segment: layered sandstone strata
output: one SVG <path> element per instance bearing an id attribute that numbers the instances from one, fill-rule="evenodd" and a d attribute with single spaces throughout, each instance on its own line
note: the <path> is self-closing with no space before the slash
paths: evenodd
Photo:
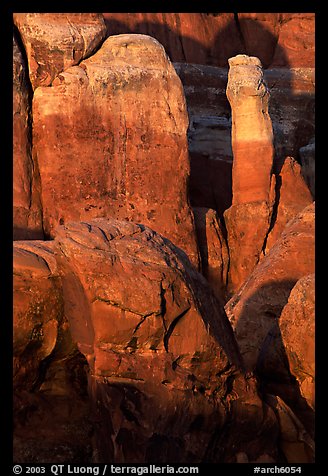
<path id="1" fill-rule="evenodd" d="M 186 133 L 188 125 L 188 119 L 182 85 L 162 46 L 153 38 L 142 35 L 119 35 L 108 38 L 97 53 L 77 66 L 71 67 L 57 77 L 51 88 L 37 88 L 33 101 L 33 151 L 40 168 L 45 232 L 52 237 L 57 225 L 72 219 L 79 220 L 108 216 L 139 222 L 150 226 L 170 239 L 187 253 L 194 264 L 198 264 L 198 254 L 192 214 L 188 204 L 187 183 L 190 168 Z"/>
<path id="2" fill-rule="evenodd" d="M 31 129 L 30 105 L 31 100 L 28 77 L 28 70 L 24 58 L 23 53 L 17 41 L 14 36 L 13 41 L 13 221 L 14 229 L 13 231 L 14 239 L 39 239 L 43 238 L 42 222 L 42 212 L 40 198 L 38 170 L 32 160 Z"/>
<path id="3" fill-rule="evenodd" d="M 229 60 L 230 67 L 227 88 L 227 96 L 231 106 L 232 114 L 232 146 L 233 154 L 232 185 L 232 205 L 224 214 L 228 236 L 228 242 L 230 253 L 229 284 L 229 292 L 236 291 L 250 274 L 260 259 L 265 239 L 269 229 L 273 205 L 275 197 L 275 182 L 272 175 L 274 152 L 272 125 L 268 110 L 269 93 L 263 79 L 263 74 L 261 63 L 258 58 L 239 55 Z"/>
<path id="4" fill-rule="evenodd" d="M 25 49 L 28 61 L 30 82 L 34 90 L 39 86 L 49 86 L 57 75 L 69 67 L 77 64 L 83 59 L 91 55 L 99 46 L 105 37 L 106 28 L 102 14 L 96 13 L 14 13 L 14 22 L 20 33 Z"/>

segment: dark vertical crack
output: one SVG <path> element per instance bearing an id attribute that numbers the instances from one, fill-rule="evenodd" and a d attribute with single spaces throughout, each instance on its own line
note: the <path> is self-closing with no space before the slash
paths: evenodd
<path id="1" fill-rule="evenodd" d="M 169 326 L 169 327 L 166 333 L 165 333 L 163 341 L 166 352 L 168 352 L 168 343 L 173 331 L 177 324 L 185 314 L 189 311 L 191 306 L 189 306 L 184 310 L 176 317 L 173 320 Z"/>
<path id="2" fill-rule="evenodd" d="M 240 24 L 239 18 L 238 17 L 238 13 L 233 13 L 234 17 L 235 24 L 240 38 L 240 40 L 243 46 L 246 53 L 247 53 L 246 44 L 242 31 Z"/>

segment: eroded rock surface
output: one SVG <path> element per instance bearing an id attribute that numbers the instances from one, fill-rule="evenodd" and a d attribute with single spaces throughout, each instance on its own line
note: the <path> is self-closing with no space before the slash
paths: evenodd
<path id="1" fill-rule="evenodd" d="M 223 226 L 216 212 L 211 209 L 194 207 L 193 209 L 195 220 L 198 244 L 200 252 L 202 268 L 202 273 L 211 285 L 216 295 L 220 299 L 225 300 L 227 282 L 229 265 L 229 252 L 226 240 L 225 231 Z"/>
<path id="2" fill-rule="evenodd" d="M 262 260 L 242 287 L 231 299 L 227 304 L 225 308 L 229 318 L 235 330 L 237 339 L 248 368 L 255 368 L 263 342 L 270 329 L 279 317 L 293 287 L 300 278 L 313 272 L 314 266 L 314 204 L 311 204 L 293 219 L 287 225 L 281 236 Z"/>
<path id="3" fill-rule="evenodd" d="M 268 431 L 277 432 L 276 422 L 269 410 L 264 409 L 258 397 L 254 380 L 250 379 L 248 385 L 238 369 L 241 365 L 239 352 L 222 305 L 217 300 L 203 277 L 193 269 L 183 253 L 150 229 L 141 225 L 113 220 L 98 219 L 87 223 L 73 223 L 60 227 L 56 236 L 57 258 L 63 281 L 66 314 L 69 318 L 73 337 L 90 365 L 89 392 L 97 417 L 96 434 L 97 461 L 165 462 L 234 460 L 236 449 L 244 446 L 252 459 L 259 456 L 268 442 Z M 239 435 L 231 449 L 219 438 L 212 441 L 213 433 L 219 434 L 227 417 L 231 420 L 231 431 Z M 236 399 L 232 404 L 235 412 L 230 416 L 223 402 Z M 258 437 L 249 432 L 254 424 L 262 438 L 257 441 Z M 244 423 L 240 426 L 241 414 Z M 230 388 L 236 392 L 234 398 Z"/>
<path id="4" fill-rule="evenodd" d="M 268 111 L 268 91 L 263 79 L 261 64 L 258 58 L 239 55 L 229 60 L 230 67 L 227 88 L 227 95 L 232 109 L 232 148 L 234 156 L 232 174 L 232 205 L 224 214 L 228 237 L 228 242 L 230 254 L 229 285 L 229 292 L 236 291 L 250 274 L 260 259 L 265 239 L 268 232 L 271 219 L 272 209 L 275 194 L 274 189 L 275 183 L 272 177 L 272 170 L 274 153 L 272 123 Z"/>
<path id="5" fill-rule="evenodd" d="M 240 53 L 259 57 L 264 67 L 314 67 L 314 61 L 315 13 L 145 13 L 103 13 L 107 25 L 108 35 L 137 32 L 153 36 L 163 44 L 172 61 L 211 65 L 227 67 L 229 58 Z"/>
<path id="6" fill-rule="evenodd" d="M 23 463 L 27 461 L 35 463 L 67 463 L 77 460 L 81 462 L 89 462 L 92 457 L 90 408 L 87 396 L 86 362 L 71 339 L 67 320 L 64 315 L 62 287 L 53 250 L 55 242 L 35 241 L 14 241 L 14 281 L 13 362 L 14 374 L 14 424 L 15 430 L 13 443 L 15 463 Z"/>
<path id="7" fill-rule="evenodd" d="M 291 372 L 297 379 L 299 384 L 301 393 L 313 410 L 315 406 L 315 282 L 314 275 L 312 274 L 300 279 L 293 288 L 290 294 L 288 301 L 281 314 L 279 325 L 283 342 L 288 359 Z"/>
<path id="8" fill-rule="evenodd" d="M 283 166 L 279 175 L 276 175 L 276 191 L 275 204 L 276 208 L 275 215 L 272 219 L 273 224 L 268 236 L 265 248 L 265 254 L 270 249 L 277 240 L 283 231 L 286 225 L 289 221 L 297 216 L 306 206 L 311 204 L 313 200 L 311 193 L 302 176 L 301 166 L 291 157 L 286 157 Z"/>
<path id="9" fill-rule="evenodd" d="M 32 161 L 31 145 L 31 98 L 29 90 L 28 77 L 28 70 L 24 58 L 23 53 L 15 37 L 13 39 L 13 223 L 14 227 L 13 234 L 15 240 L 24 239 L 43 239 L 42 220 L 42 212 L 41 208 L 38 171 Z"/>
<path id="10" fill-rule="evenodd" d="M 28 60 L 30 81 L 34 90 L 39 86 L 49 86 L 57 75 L 71 66 L 77 64 L 83 59 L 91 55 L 105 38 L 106 28 L 102 14 L 96 13 L 13 13 L 14 22 L 19 31 L 24 44 Z"/>
<path id="11" fill-rule="evenodd" d="M 82 220 L 97 217 L 109 216 L 148 224 L 171 240 L 186 252 L 194 264 L 198 265 L 198 253 L 192 216 L 187 197 L 187 181 L 190 169 L 186 134 L 188 123 L 185 100 L 181 83 L 162 46 L 153 38 L 142 35 L 119 35 L 108 38 L 97 53 L 77 66 L 68 69 L 55 80 L 52 88 L 38 88 L 33 99 L 33 149 L 40 166 L 45 231 L 52 236 L 57 225 L 68 220 Z"/>

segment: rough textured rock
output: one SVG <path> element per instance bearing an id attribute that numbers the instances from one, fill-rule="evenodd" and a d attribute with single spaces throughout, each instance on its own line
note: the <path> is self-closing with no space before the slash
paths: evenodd
<path id="1" fill-rule="evenodd" d="M 14 277 L 14 377 L 16 385 L 31 389 L 37 380 L 39 368 L 42 361 L 50 355 L 56 344 L 59 324 L 62 318 L 63 306 L 59 277 L 52 273 L 50 266 L 54 266 L 54 258 L 45 246 L 39 253 L 36 246 L 32 252 L 27 241 L 27 250 L 24 242 L 14 242 L 14 259 L 13 263 Z"/>
<path id="2" fill-rule="evenodd" d="M 194 264 L 198 264 L 198 253 L 192 215 L 187 199 L 187 182 L 190 168 L 186 133 L 188 124 L 185 100 L 181 83 L 163 48 L 155 39 L 142 35 L 119 35 L 107 39 L 100 50 L 89 59 L 59 75 L 51 88 L 38 88 L 33 99 L 33 150 L 40 167 L 45 231 L 52 236 L 57 225 L 68 220 L 83 220 L 96 217 L 109 216 L 147 224 L 166 236 L 186 252 Z"/>
<path id="3" fill-rule="evenodd" d="M 276 205 L 275 216 L 272 218 L 273 226 L 268 236 L 265 248 L 265 254 L 269 250 L 282 233 L 288 221 L 294 218 L 308 205 L 312 204 L 312 195 L 302 176 L 301 167 L 292 157 L 286 157 L 283 166 L 279 175 L 276 175 Z"/>
<path id="4" fill-rule="evenodd" d="M 78 460 L 82 463 L 90 461 L 92 455 L 90 409 L 86 391 L 85 359 L 77 350 L 71 339 L 68 324 L 63 312 L 63 297 L 61 283 L 53 250 L 54 242 L 36 241 L 14 241 L 14 283 L 14 316 L 13 329 L 14 379 L 13 383 L 14 393 L 14 425 L 15 429 L 13 444 L 15 463 L 23 463 L 27 461 L 35 463 L 67 463 Z"/>
<path id="5" fill-rule="evenodd" d="M 232 204 L 232 185 L 231 181 L 232 163 L 231 130 L 231 109 L 225 93 L 227 82 L 227 69 L 212 66 L 181 63 L 174 63 L 175 68 L 183 84 L 188 109 L 189 119 L 188 139 L 191 165 L 190 186 L 190 198 L 192 206 L 213 208 L 221 215 Z M 280 171 L 284 159 L 287 155 L 294 157 L 302 163 L 302 172 L 306 178 L 308 169 L 300 156 L 299 148 L 308 144 L 314 133 L 315 114 L 314 107 L 314 68 L 276 68 L 262 71 L 270 92 L 269 112 L 272 122 L 275 153 L 274 164 L 275 174 Z M 314 178 L 314 162 L 310 160 L 312 171 L 309 175 Z"/>
<path id="6" fill-rule="evenodd" d="M 235 330 L 235 334 L 247 369 L 255 369 L 260 378 L 263 393 L 278 395 L 290 406 L 312 437 L 314 429 L 314 415 L 313 411 L 301 394 L 299 384 L 291 374 L 279 326 L 279 321 L 282 311 L 288 300 L 291 290 L 299 279 L 314 272 L 314 203 L 304 209 L 297 217 L 289 222 L 281 236 L 262 260 L 242 287 L 230 300 L 225 307 L 228 316 Z"/>
<path id="7" fill-rule="evenodd" d="M 232 205 L 224 214 L 228 237 L 230 256 L 229 281 L 229 291 L 236 291 L 249 275 L 258 262 L 262 251 L 265 238 L 269 229 L 273 204 L 275 183 L 272 177 L 272 171 L 274 152 L 272 125 L 268 110 L 268 91 L 263 79 L 261 64 L 258 58 L 239 55 L 229 60 L 230 67 L 227 88 L 227 96 L 231 106 L 232 114 L 232 148 L 234 156 L 232 174 Z"/>
<path id="8" fill-rule="evenodd" d="M 310 141 L 306 146 L 301 147 L 299 151 L 300 160 L 302 165 L 302 173 L 307 184 L 312 194 L 313 198 L 315 197 L 315 141 L 312 137 Z"/>
<path id="9" fill-rule="evenodd" d="M 275 50 L 272 62 L 272 67 L 284 66 L 295 67 L 307 67 L 314 68 L 315 64 L 315 13 L 282 13 L 280 17 L 281 27 L 279 33 L 278 46 Z"/>
<path id="10" fill-rule="evenodd" d="M 200 252 L 202 268 L 202 273 L 211 285 L 216 295 L 220 299 L 225 300 L 229 263 L 229 252 L 225 235 L 225 231 L 219 218 L 214 210 L 205 208 L 197 208 L 193 208 L 198 244 Z"/>
<path id="11" fill-rule="evenodd" d="M 155 37 L 165 48 L 172 61 L 227 66 L 227 59 L 243 51 L 243 47 L 234 18 L 233 13 L 223 13 L 216 17 L 210 14 L 202 13 L 103 13 L 107 25 L 108 35 L 127 33 L 142 33 Z"/>
<path id="12" fill-rule="evenodd" d="M 287 303 L 283 309 L 279 322 L 282 339 L 289 362 L 291 372 L 297 379 L 301 393 L 313 410 L 315 406 L 315 301 L 315 280 L 313 274 L 301 278 L 292 289 Z"/>
<path id="13" fill-rule="evenodd" d="M 100 13 L 13 13 L 14 22 L 19 31 L 24 44 L 28 60 L 30 80 L 33 90 L 39 86 L 49 86 L 57 75 L 69 67 L 77 64 L 83 59 L 91 55 L 100 44 L 105 37 L 106 29 L 103 17 Z"/>
<path id="14" fill-rule="evenodd" d="M 314 67 L 315 14 L 311 13 L 166 13 L 104 13 L 109 35 L 124 33 L 144 33 L 155 37 L 163 44 L 172 61 L 211 65 L 216 66 L 227 66 L 228 58 L 240 53 L 259 57 L 265 67 Z"/>
<path id="15" fill-rule="evenodd" d="M 314 463 L 315 459 L 315 445 L 313 439 L 304 427 L 302 423 L 291 409 L 279 396 L 267 395 L 266 400 L 274 411 L 279 421 L 279 446 L 289 464 L 296 463 L 296 464 L 305 463 Z"/>
<path id="16" fill-rule="evenodd" d="M 28 82 L 28 73 L 22 52 L 17 41 L 14 36 L 13 41 L 13 221 L 14 229 L 13 234 L 15 240 L 22 239 L 34 239 L 43 238 L 41 206 L 38 185 L 38 173 L 32 161 L 31 146 L 31 124 L 30 111 L 31 101 Z"/>
<path id="17" fill-rule="evenodd" d="M 276 421 L 270 409 L 263 406 L 258 397 L 254 380 L 249 379 L 248 384 L 238 370 L 241 364 L 238 348 L 222 306 L 217 300 L 203 277 L 195 271 L 183 253 L 149 228 L 131 223 L 112 220 L 98 219 L 87 223 L 72 223 L 59 227 L 55 240 L 58 249 L 57 258 L 63 281 L 66 314 L 69 318 L 73 337 L 90 365 L 89 392 L 97 419 L 95 434 L 96 460 L 136 463 L 146 462 L 221 461 L 232 460 L 242 446 L 253 460 L 264 452 L 265 445 L 274 454 L 272 435 L 277 433 Z M 226 443 L 223 425 L 227 418 L 230 422 L 227 440 L 238 434 L 233 447 Z M 232 408 L 230 413 L 223 403 L 228 401 Z"/>
<path id="18" fill-rule="evenodd" d="M 237 340 L 248 369 L 254 369 L 258 361 L 259 355 L 263 342 L 270 330 L 274 326 L 281 314 L 283 308 L 287 301 L 292 288 L 300 278 L 313 272 L 314 268 L 314 204 L 311 204 L 288 223 L 279 239 L 275 243 L 268 253 L 261 261 L 239 291 L 230 300 L 225 307 L 228 316 L 235 330 Z"/>

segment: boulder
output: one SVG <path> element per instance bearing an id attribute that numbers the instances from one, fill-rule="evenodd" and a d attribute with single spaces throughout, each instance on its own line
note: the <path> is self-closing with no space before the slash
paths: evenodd
<path id="1" fill-rule="evenodd" d="M 291 373 L 295 376 L 298 382 L 302 396 L 304 397 L 311 408 L 315 409 L 315 283 L 314 274 L 303 277 L 297 281 L 291 292 L 287 303 L 284 307 L 280 317 L 279 324 L 283 343 L 288 359 Z"/>
<path id="2" fill-rule="evenodd" d="M 28 61 L 30 80 L 33 90 L 39 86 L 49 86 L 57 75 L 71 66 L 78 64 L 81 60 L 91 55 L 98 48 L 105 37 L 106 29 L 103 17 L 100 13 L 14 13 L 13 17 L 15 25 L 19 31 L 25 48 Z"/>
<path id="3" fill-rule="evenodd" d="M 258 58 L 239 55 L 229 59 L 230 68 L 228 77 L 227 96 L 231 106 L 232 114 L 232 143 L 233 157 L 232 180 L 232 206 L 224 212 L 224 216 L 227 230 L 230 255 L 229 282 L 228 287 L 230 292 L 235 292 L 250 274 L 258 262 L 263 248 L 265 238 L 269 229 L 274 198 L 274 188 L 275 184 L 272 174 L 274 152 L 272 124 L 268 111 L 268 91 L 263 79 L 263 74 L 261 64 Z"/>
<path id="4" fill-rule="evenodd" d="M 215 297 L 204 278 L 196 272 L 182 252 L 167 240 L 145 226 L 128 222 L 98 218 L 84 223 L 69 223 L 58 228 L 55 240 L 57 248 L 56 256 L 63 282 L 66 315 L 69 319 L 73 338 L 88 362 L 90 370 L 89 393 L 96 421 L 95 434 L 96 461 L 100 462 L 153 463 L 216 461 L 233 460 L 234 454 L 243 448 L 251 458 L 257 458 L 268 446 L 270 454 L 275 454 L 275 443 L 271 436 L 277 432 L 276 420 L 258 397 L 254 378 L 245 379 L 238 369 L 242 368 L 239 352 L 230 326 L 222 305 Z M 228 440 L 239 434 L 233 447 L 212 436 L 221 434 L 230 405 L 233 413 Z"/>
<path id="5" fill-rule="evenodd" d="M 151 226 L 170 239 L 187 253 L 194 264 L 198 265 L 198 253 L 192 214 L 187 200 L 187 184 L 190 168 L 186 133 L 188 124 L 185 100 L 181 83 L 162 46 L 153 38 L 142 35 L 119 35 L 108 38 L 97 53 L 77 66 L 73 66 L 57 77 L 51 88 L 38 88 L 35 92 L 33 102 L 33 152 L 40 166 L 45 233 L 53 237 L 57 226 L 70 220 L 83 220 L 107 216 L 139 222 Z"/>
<path id="6" fill-rule="evenodd" d="M 14 224 L 13 236 L 15 240 L 26 239 L 43 239 L 42 220 L 42 209 L 40 201 L 39 179 L 36 164 L 32 162 L 31 125 L 31 97 L 29 88 L 28 73 L 27 66 L 24 59 L 23 53 L 15 36 L 13 39 L 13 226 Z"/>

